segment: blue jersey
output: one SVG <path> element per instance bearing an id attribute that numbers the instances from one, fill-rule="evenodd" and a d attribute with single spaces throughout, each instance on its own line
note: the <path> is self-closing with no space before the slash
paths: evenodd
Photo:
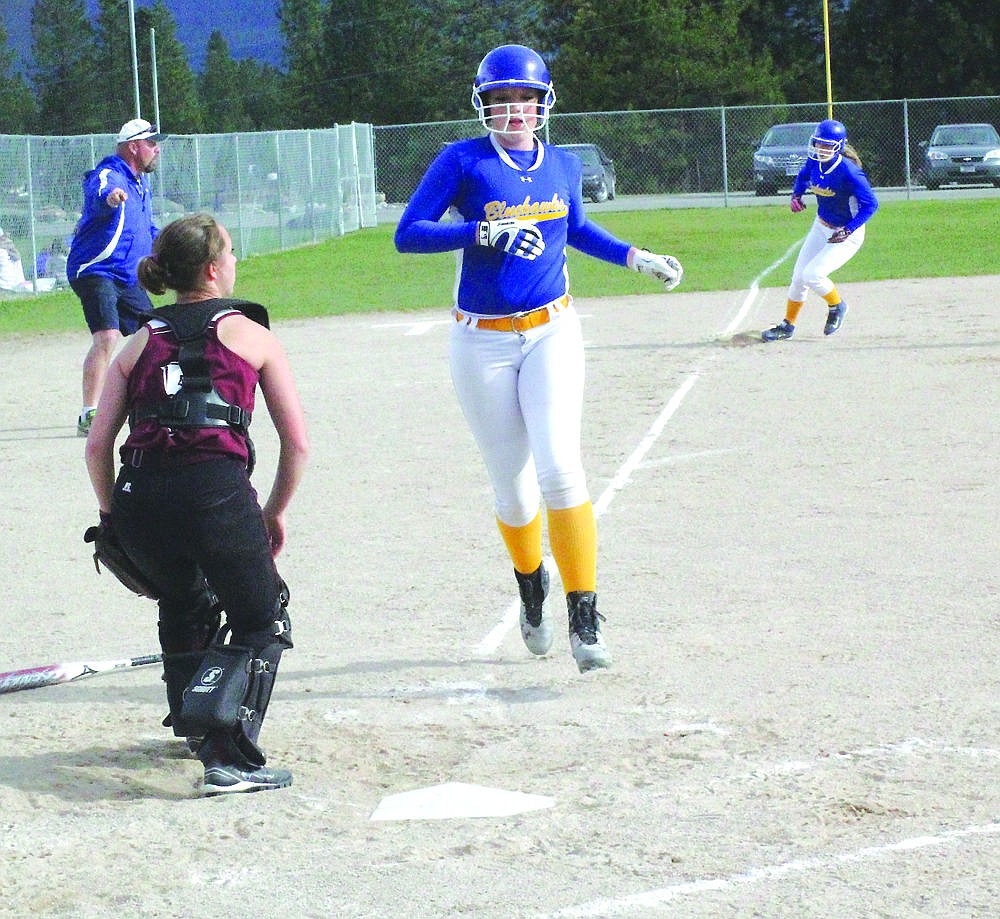
<path id="1" fill-rule="evenodd" d="M 532 310 L 562 297 L 569 292 L 565 249 L 567 244 L 599 259 L 625 266 L 630 245 L 619 240 L 586 218 L 582 195 L 582 163 L 576 155 L 538 141 L 533 151 L 504 150 L 491 135 L 448 144 L 431 164 L 404 211 L 394 238 L 399 252 L 440 252 L 460 249 L 455 306 L 468 312 L 489 315 L 505 315 Z M 545 249 L 534 261 L 476 244 L 478 221 L 518 217 L 533 219 L 544 237 Z M 443 220 L 449 210 L 451 219 Z"/>
<path id="2" fill-rule="evenodd" d="M 843 227 L 852 232 L 871 218 L 878 208 L 878 202 L 864 171 L 852 161 L 842 155 L 838 156 L 827 165 L 809 158 L 796 177 L 792 194 L 798 197 L 808 192 L 816 195 L 818 217 L 832 227 Z"/>
<path id="3" fill-rule="evenodd" d="M 140 259 L 150 254 L 158 229 L 153 225 L 152 194 L 147 175 L 135 175 L 127 163 L 115 154 L 103 159 L 95 169 L 86 173 L 83 180 L 84 201 L 82 214 L 73 238 L 68 259 L 67 273 L 70 280 L 83 275 L 102 275 L 130 284 L 137 283 L 137 266 Z M 109 207 L 106 200 L 109 193 L 118 188 L 124 189 L 128 197 L 124 203 L 115 208 Z"/>

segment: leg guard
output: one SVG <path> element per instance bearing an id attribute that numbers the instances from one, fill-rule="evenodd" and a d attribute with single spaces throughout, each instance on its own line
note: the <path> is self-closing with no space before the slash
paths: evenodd
<path id="1" fill-rule="evenodd" d="M 163 662 L 163 679 L 165 683 L 169 712 L 163 722 L 164 727 L 172 727 L 175 736 L 190 736 L 180 728 L 182 703 L 188 686 L 205 656 L 203 651 L 174 654 L 165 654 Z M 200 732 L 195 732 L 193 736 L 201 736 Z"/>
<path id="2" fill-rule="evenodd" d="M 240 715 L 243 733 L 255 745 L 260 732 L 262 722 L 270 700 L 281 656 L 285 650 L 293 647 L 290 618 L 287 610 L 290 594 L 286 584 L 282 581 L 273 619 L 268 628 L 232 634 L 234 639 L 244 645 L 254 649 L 251 677 Z"/>
<path id="3" fill-rule="evenodd" d="M 275 618 L 270 628 L 232 634 L 230 644 L 215 643 L 205 651 L 164 656 L 164 669 L 172 727 L 176 736 L 214 738 L 206 753 L 218 759 L 226 749 L 240 751 L 244 760 L 255 765 L 263 765 L 264 757 L 256 744 L 271 695 L 281 655 L 285 649 L 292 646 L 290 621 L 286 608 L 287 588 L 277 603 Z M 219 734 L 226 736 L 230 742 L 224 743 L 218 739 Z"/>
<path id="4" fill-rule="evenodd" d="M 161 600 L 161 617 L 158 623 L 159 642 L 165 656 L 163 679 L 166 683 L 169 711 L 162 723 L 167 727 L 173 726 L 180 709 L 183 692 L 191 679 L 204 653 L 213 642 L 221 641 L 220 633 L 222 609 L 217 596 L 205 582 L 202 592 L 190 608 L 179 614 L 167 604 Z M 175 731 L 176 736 L 183 736 L 180 732 Z"/>

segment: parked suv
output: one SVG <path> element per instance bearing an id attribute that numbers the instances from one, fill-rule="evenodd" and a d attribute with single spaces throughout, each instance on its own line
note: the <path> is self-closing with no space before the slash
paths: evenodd
<path id="1" fill-rule="evenodd" d="M 817 126 L 817 122 L 776 124 L 768 129 L 753 156 L 754 189 L 757 196 L 776 195 L 780 186 L 790 188 L 808 156 L 810 140 Z"/>
<path id="2" fill-rule="evenodd" d="M 575 154 L 582 160 L 583 166 L 582 174 L 583 194 L 594 202 L 601 202 L 614 199 L 616 192 L 616 175 L 613 161 L 597 144 L 565 144 L 558 146 Z"/>
<path id="3" fill-rule="evenodd" d="M 948 183 L 991 183 L 1000 188 L 1000 136 L 992 124 L 985 123 L 973 124 L 945 124 L 936 126 L 929 141 L 920 144 L 926 149 L 923 171 L 924 183 L 928 189 L 937 189 L 940 185 Z"/>

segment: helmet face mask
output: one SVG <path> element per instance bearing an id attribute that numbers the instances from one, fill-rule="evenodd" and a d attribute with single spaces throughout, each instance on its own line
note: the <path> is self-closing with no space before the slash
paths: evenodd
<path id="1" fill-rule="evenodd" d="M 472 89 L 472 103 L 482 125 L 491 133 L 512 134 L 532 134 L 544 126 L 556 98 L 547 67 L 541 57 L 531 49 L 521 45 L 504 45 L 494 49 L 485 56 L 479 66 Z M 527 93 L 510 92 L 518 90 L 530 91 L 534 99 Z M 511 125 L 512 120 L 520 120 L 520 125 Z"/>
<path id="2" fill-rule="evenodd" d="M 846 127 L 840 122 L 833 119 L 827 119 L 817 125 L 816 130 L 810 139 L 808 153 L 809 157 L 822 163 L 829 162 L 834 159 L 841 153 L 847 142 L 847 134 Z"/>
<path id="3" fill-rule="evenodd" d="M 494 90 L 481 93 L 480 121 L 490 132 L 510 135 L 521 134 L 531 134 L 544 124 L 544 118 L 540 113 L 543 106 L 544 94 L 537 90 L 516 88 L 511 90 L 506 89 Z"/>

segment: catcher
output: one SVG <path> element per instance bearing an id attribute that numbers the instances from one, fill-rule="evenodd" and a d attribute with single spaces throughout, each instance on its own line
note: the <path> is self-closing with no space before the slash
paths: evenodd
<path id="1" fill-rule="evenodd" d="M 260 305 L 229 298 L 235 284 L 236 262 L 229 233 L 208 214 L 195 214 L 170 223 L 156 239 L 152 255 L 141 260 L 137 273 L 143 286 L 154 295 L 176 290 L 177 304 L 161 308 L 132 336 L 112 364 L 86 444 L 86 463 L 99 504 L 101 525 L 88 531 L 98 559 L 132 590 L 157 599 L 170 723 L 178 736 L 186 737 L 204 766 L 204 794 L 209 795 L 274 789 L 291 785 L 291 772 L 267 767 L 257 741 L 282 653 L 292 646 L 287 590 L 273 562 L 285 543 L 285 514 L 307 463 L 308 445 L 304 417 L 288 360 Z M 248 433 L 258 383 L 280 440 L 280 453 L 271 493 L 262 509 L 250 481 L 254 450 Z M 120 451 L 122 466 L 115 478 L 114 448 L 117 436 L 127 418 L 131 430 Z"/>

